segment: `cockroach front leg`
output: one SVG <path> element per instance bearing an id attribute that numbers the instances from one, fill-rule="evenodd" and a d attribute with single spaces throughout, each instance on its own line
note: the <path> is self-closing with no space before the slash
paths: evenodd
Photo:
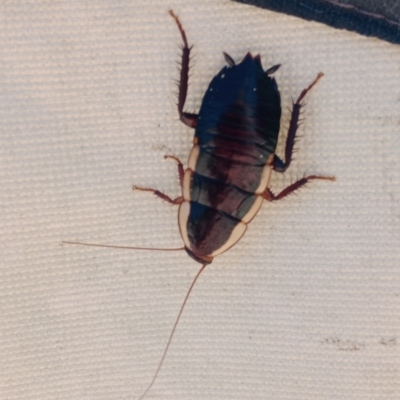
<path id="1" fill-rule="evenodd" d="M 183 42 L 182 51 L 182 57 L 180 73 L 180 80 L 178 84 L 178 111 L 181 121 L 188 126 L 192 128 L 195 128 L 197 122 L 198 116 L 197 114 L 188 113 L 183 111 L 187 95 L 189 75 L 190 54 L 192 47 L 189 47 L 185 32 L 178 17 L 174 13 L 171 9 L 169 13 L 174 19 L 177 25 L 182 37 Z"/>
<path id="2" fill-rule="evenodd" d="M 278 172 L 284 173 L 290 165 L 292 160 L 293 150 L 296 139 L 296 134 L 299 124 L 300 111 L 303 105 L 302 101 L 306 95 L 318 81 L 323 75 L 323 73 L 319 73 L 313 82 L 305 89 L 301 93 L 296 101 L 293 105 L 290 123 L 286 140 L 285 151 L 285 162 L 275 155 L 273 162 L 273 169 Z"/>
<path id="3" fill-rule="evenodd" d="M 335 177 L 328 177 L 313 175 L 308 176 L 298 180 L 284 189 L 277 196 L 268 188 L 264 191 L 263 195 L 264 199 L 268 201 L 272 201 L 281 200 L 308 183 L 311 180 L 317 179 L 335 181 Z"/>

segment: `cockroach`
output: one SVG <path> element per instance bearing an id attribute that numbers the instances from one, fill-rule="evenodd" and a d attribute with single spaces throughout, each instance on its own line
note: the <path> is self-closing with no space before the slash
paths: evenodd
<path id="1" fill-rule="evenodd" d="M 248 52 L 238 65 L 227 53 L 223 53 L 227 65 L 213 78 L 205 94 L 198 115 L 184 111 L 188 88 L 190 54 L 192 49 L 188 43 L 185 31 L 178 17 L 171 9 L 169 13 L 177 25 L 183 42 L 177 106 L 180 120 L 189 127 L 195 129 L 193 144 L 185 170 L 182 162 L 175 156 L 164 156 L 177 162 L 182 195 L 174 199 L 155 189 L 133 186 L 134 190 L 148 191 L 170 204 L 179 205 L 178 224 L 184 247 L 173 249 L 145 248 L 101 245 L 75 242 L 64 243 L 104 247 L 170 251 L 183 250 L 201 266 L 190 286 L 181 307 L 154 376 L 140 399 L 144 398 L 155 382 L 163 363 L 185 305 L 196 282 L 202 272 L 214 259 L 234 246 L 244 234 L 248 226 L 259 210 L 264 200 L 273 201 L 283 199 L 310 181 L 318 179 L 334 181 L 335 177 L 311 175 L 299 179 L 276 195 L 268 188 L 271 171 L 282 173 L 290 167 L 304 97 L 324 74 L 319 73 L 312 83 L 302 91 L 293 105 L 285 146 L 285 162 L 275 154 L 280 129 L 281 111 L 280 94 L 275 80 L 271 75 L 279 69 L 280 63 L 263 71 L 260 55 L 253 56 Z"/>

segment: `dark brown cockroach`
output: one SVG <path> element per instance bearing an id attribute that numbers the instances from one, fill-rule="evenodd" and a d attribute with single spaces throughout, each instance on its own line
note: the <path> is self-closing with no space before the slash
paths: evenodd
<path id="1" fill-rule="evenodd" d="M 185 32 L 177 16 L 169 11 L 178 26 L 183 42 L 178 98 L 178 113 L 182 122 L 195 130 L 193 147 L 190 153 L 186 170 L 179 158 L 168 156 L 177 162 L 182 195 L 174 200 L 155 189 L 133 186 L 134 190 L 148 191 L 174 205 L 179 205 L 178 221 L 184 247 L 176 249 L 157 249 L 87 244 L 92 246 L 149 250 L 184 250 L 202 266 L 192 282 L 184 300 L 162 356 L 152 380 L 140 398 L 144 398 L 157 378 L 186 302 L 198 278 L 207 265 L 216 257 L 234 246 L 244 234 L 248 225 L 258 212 L 264 200 L 273 201 L 283 199 L 313 179 L 335 180 L 331 177 L 311 175 L 298 180 L 276 195 L 267 187 L 272 170 L 284 173 L 291 163 L 302 102 L 307 93 L 324 74 L 319 73 L 313 82 L 301 92 L 293 106 L 285 147 L 285 161 L 281 160 L 275 153 L 280 128 L 281 110 L 280 94 L 275 80 L 271 75 L 279 68 L 279 64 L 263 70 L 260 57 L 247 53 L 238 65 L 228 54 L 223 53 L 227 64 L 212 80 L 205 94 L 198 114 L 186 113 L 184 109 L 188 86 L 190 51 Z M 71 244 L 85 244 L 74 242 L 63 242 Z"/>

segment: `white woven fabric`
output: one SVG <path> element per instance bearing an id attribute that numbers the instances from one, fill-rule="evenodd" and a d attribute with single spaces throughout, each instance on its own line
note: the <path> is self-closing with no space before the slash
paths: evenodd
<path id="1" fill-rule="evenodd" d="M 1 253 L 0 398 L 9 400 L 138 399 L 152 378 L 187 289 L 200 266 L 182 252 L 168 253 L 129 251 L 60 245 L 64 239 L 109 244 L 163 247 L 181 247 L 175 208 L 146 193 L 132 192 L 132 184 L 158 188 L 173 197 L 180 193 L 175 162 L 163 160 L 164 154 L 172 154 L 186 160 L 194 133 L 177 120 L 174 79 L 178 78 L 180 34 L 167 12 L 170 7 L 179 15 L 194 49 L 187 111 L 197 111 L 209 81 L 224 66 L 223 51 L 239 62 L 247 51 L 262 55 L 264 69 L 280 62 L 282 67 L 275 75 L 282 95 L 284 118 L 288 119 L 290 102 L 322 71 L 326 75 L 308 96 L 295 162 L 284 176 L 275 173 L 270 186 L 277 191 L 307 173 L 337 176 L 337 183 L 316 181 L 284 201 L 265 205 L 239 244 L 211 264 L 200 278 L 187 305 L 163 367 L 147 399 L 395 400 L 400 398 L 399 316 L 400 312 L 400 47 L 322 25 L 223 0 L 92 1 L 88 2 L 4 1 L 0 3 L 0 155 Z"/>

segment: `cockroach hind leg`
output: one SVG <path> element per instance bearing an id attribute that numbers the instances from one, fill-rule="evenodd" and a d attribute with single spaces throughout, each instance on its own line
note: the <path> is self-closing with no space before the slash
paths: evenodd
<path id="1" fill-rule="evenodd" d="M 309 175 L 311 176 L 304 177 L 296 181 L 284 189 L 277 195 L 276 195 L 268 188 L 264 191 L 263 196 L 265 200 L 269 201 L 273 201 L 280 200 L 286 197 L 305 185 L 311 180 L 315 180 L 315 179 L 335 181 L 337 179 L 334 177 L 329 177 L 313 175 Z"/>
<path id="2" fill-rule="evenodd" d="M 181 34 L 182 39 L 183 43 L 182 50 L 182 55 L 180 73 L 180 77 L 178 85 L 178 111 L 180 119 L 183 123 L 189 127 L 194 128 L 196 127 L 197 119 L 198 118 L 197 114 L 188 113 L 183 111 L 185 104 L 187 95 L 189 78 L 189 74 L 190 54 L 192 47 L 189 47 L 185 31 L 179 19 L 172 10 L 169 10 L 169 13 L 175 21 Z"/>
<path id="3" fill-rule="evenodd" d="M 144 188 L 134 185 L 131 190 L 145 191 L 153 193 L 155 195 L 165 201 L 173 205 L 178 205 L 182 203 L 183 202 L 183 198 L 182 196 L 176 197 L 178 198 L 173 199 L 161 192 L 155 189 L 149 188 Z"/>

